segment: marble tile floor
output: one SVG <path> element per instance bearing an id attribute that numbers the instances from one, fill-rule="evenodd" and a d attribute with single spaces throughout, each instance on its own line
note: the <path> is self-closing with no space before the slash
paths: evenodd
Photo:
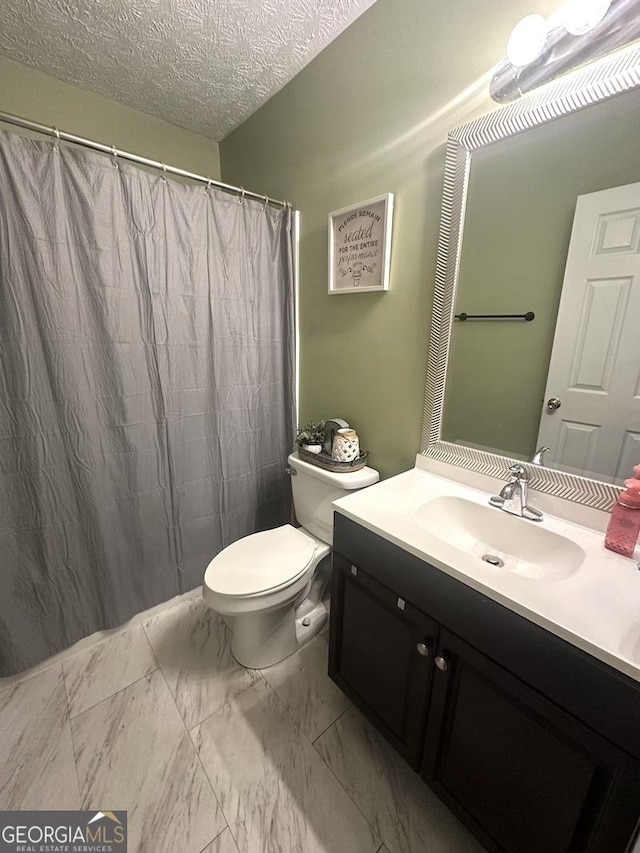
<path id="1" fill-rule="evenodd" d="M 130 853 L 480 853 L 479 845 L 384 741 L 327 676 L 327 634 L 318 636 L 288 659 L 263 671 L 244 670 L 231 658 L 228 626 L 205 607 L 199 594 L 190 594 L 120 629 L 47 662 L 22 678 L 0 681 L 0 809 L 127 809 Z"/>

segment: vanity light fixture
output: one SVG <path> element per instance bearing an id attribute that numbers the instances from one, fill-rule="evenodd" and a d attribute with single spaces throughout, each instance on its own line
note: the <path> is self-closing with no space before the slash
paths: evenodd
<path id="1" fill-rule="evenodd" d="M 513 30 L 509 38 L 507 46 L 507 58 L 514 67 L 523 67 L 528 65 L 539 57 L 543 52 L 547 38 L 547 21 L 541 14 L 531 14 L 520 20 Z"/>
<path id="2" fill-rule="evenodd" d="M 569 33 L 575 36 L 583 35 L 593 30 L 603 20 L 611 5 L 611 0 L 568 0 L 561 12 L 564 27 Z"/>
<path id="3" fill-rule="evenodd" d="M 545 19 L 541 14 L 531 14 L 519 21 L 509 37 L 505 58 L 496 69 L 491 80 L 490 89 L 492 98 L 499 102 L 511 101 L 582 64 L 615 50 L 640 38 L 640 0 L 567 0 L 556 13 Z"/>

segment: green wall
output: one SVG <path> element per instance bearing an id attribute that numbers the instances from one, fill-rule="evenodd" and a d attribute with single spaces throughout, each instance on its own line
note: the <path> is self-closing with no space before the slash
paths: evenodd
<path id="1" fill-rule="evenodd" d="M 0 111 L 9 113 L 120 148 L 125 150 L 217 179 L 220 175 L 219 150 L 217 144 L 206 138 L 81 88 L 66 83 L 21 64 L 0 56 Z M 7 125 L 0 125 L 4 129 L 14 132 L 19 131 Z"/>
<path id="2" fill-rule="evenodd" d="M 456 310 L 468 313 L 536 313 L 533 322 L 473 321 L 454 324 L 442 437 L 527 457 L 535 451 L 557 314 L 577 196 L 640 181 L 640 92 L 631 92 L 511 139 L 490 146 L 472 158 Z"/>
<path id="3" fill-rule="evenodd" d="M 292 202 L 301 209 L 301 421 L 342 416 L 359 431 L 362 446 L 371 451 L 370 461 L 385 477 L 413 466 L 419 444 L 430 314 L 432 301 L 446 137 L 448 130 L 492 108 L 488 93 L 488 72 L 504 55 L 507 38 L 515 23 L 532 9 L 529 0 L 479 0 L 441 3 L 433 0 L 379 0 L 274 97 L 220 144 L 223 179 Z M 327 213 L 387 192 L 396 193 L 390 286 L 388 293 L 327 295 Z M 548 2 L 535 11 L 551 12 L 557 3 Z"/>

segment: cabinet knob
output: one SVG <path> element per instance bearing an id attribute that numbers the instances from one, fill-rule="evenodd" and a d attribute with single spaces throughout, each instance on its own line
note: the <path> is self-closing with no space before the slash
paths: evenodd
<path id="1" fill-rule="evenodd" d="M 448 670 L 448 663 L 445 658 L 441 656 L 437 656 L 434 661 L 436 666 L 439 670 L 444 672 Z"/>
<path id="2" fill-rule="evenodd" d="M 419 642 L 416 647 L 419 654 L 425 657 L 429 656 L 430 652 L 429 646 L 425 643 Z"/>

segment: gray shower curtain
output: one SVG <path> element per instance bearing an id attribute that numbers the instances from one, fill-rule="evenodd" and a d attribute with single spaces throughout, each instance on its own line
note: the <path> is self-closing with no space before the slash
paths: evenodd
<path id="1" fill-rule="evenodd" d="M 223 547 L 240 536 L 289 520 L 291 489 L 283 468 L 294 437 L 294 301 L 292 269 L 291 214 L 209 189 L 179 184 L 91 152 L 0 132 L 0 677 L 18 672 L 94 631 L 119 625 L 141 610 L 200 585 L 207 562 Z"/>

